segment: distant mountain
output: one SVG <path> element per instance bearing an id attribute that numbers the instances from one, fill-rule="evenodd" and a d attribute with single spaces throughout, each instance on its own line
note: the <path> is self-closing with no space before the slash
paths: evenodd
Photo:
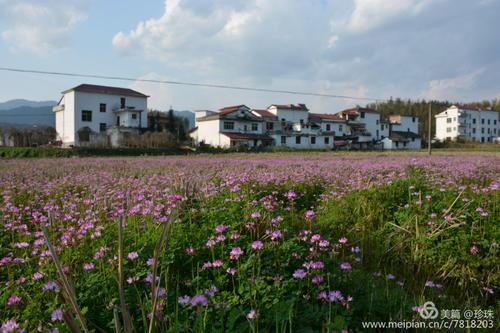
<path id="1" fill-rule="evenodd" d="M 187 130 L 194 128 L 195 124 L 195 116 L 194 112 L 186 110 L 182 111 L 174 111 L 175 116 L 180 117 L 187 119 L 189 123 L 189 127 Z"/>
<path id="2" fill-rule="evenodd" d="M 22 107 L 31 107 L 35 108 L 40 107 L 51 107 L 57 104 L 57 102 L 55 101 L 33 101 L 22 99 L 13 99 L 15 100 L 11 100 L 4 102 L 0 102 L 0 110 L 4 110 Z"/>
<path id="3" fill-rule="evenodd" d="M 0 127 L 29 127 L 33 125 L 42 125 L 55 127 L 55 116 L 51 109 L 58 102 L 52 101 L 32 101 L 21 99 L 17 99 L 1 103 L 0 104 Z"/>

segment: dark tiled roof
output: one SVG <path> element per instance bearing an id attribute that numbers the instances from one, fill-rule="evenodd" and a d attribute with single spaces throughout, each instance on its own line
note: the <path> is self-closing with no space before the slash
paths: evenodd
<path id="1" fill-rule="evenodd" d="M 282 105 L 276 104 L 272 104 L 270 107 L 274 106 L 279 109 L 284 110 L 289 110 L 304 111 L 308 111 L 308 109 L 305 104 L 303 104 L 299 103 L 295 105 L 293 104 L 288 104 Z"/>
<path id="2" fill-rule="evenodd" d="M 228 114 L 238 110 L 243 107 L 249 109 L 246 105 L 237 105 L 233 106 L 230 106 L 219 109 L 219 114 L 222 115 Z"/>
<path id="3" fill-rule="evenodd" d="M 275 115 L 267 110 L 260 110 L 255 109 L 251 110 L 263 117 L 274 118 L 278 119 L 277 118 Z"/>
<path id="4" fill-rule="evenodd" d="M 335 114 L 325 114 L 309 113 L 309 119 L 320 119 L 333 120 L 344 121 L 342 118 Z"/>
<path id="5" fill-rule="evenodd" d="M 231 139 L 236 140 L 256 140 L 271 141 L 274 139 L 273 138 L 267 135 L 258 134 L 244 133 L 243 133 L 222 132 L 221 134 L 223 134 Z"/>
<path id="6" fill-rule="evenodd" d="M 413 132 L 397 131 L 392 131 L 389 138 L 394 141 L 409 141 L 409 139 L 415 138 L 419 138 L 421 137 L 417 134 Z"/>
<path id="7" fill-rule="evenodd" d="M 378 113 L 376 114 L 380 113 L 374 109 L 369 108 L 365 108 L 357 106 L 357 107 L 352 108 L 341 111 L 340 113 L 350 114 L 355 115 L 360 115 L 358 114 L 362 112 L 371 113 Z"/>
<path id="8" fill-rule="evenodd" d="M 126 96 L 141 97 L 149 97 L 149 96 L 128 88 L 115 87 L 96 85 L 86 84 L 82 84 L 75 87 L 62 92 L 64 93 L 72 91 L 91 93 L 105 94 L 114 95 Z"/>

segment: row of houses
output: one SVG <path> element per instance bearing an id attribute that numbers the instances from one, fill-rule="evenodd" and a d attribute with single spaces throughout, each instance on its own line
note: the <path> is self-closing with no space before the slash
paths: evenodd
<path id="1" fill-rule="evenodd" d="M 240 147 L 281 146 L 293 148 L 324 149 L 332 149 L 341 147 L 363 149 L 369 148 L 392 149 L 417 149 L 421 147 L 421 138 L 418 134 L 419 122 L 417 117 L 397 116 L 391 116 L 387 119 L 381 119 L 380 113 L 373 109 L 357 107 L 341 111 L 334 114 L 318 113 L 312 113 L 305 104 L 272 104 L 266 109 L 253 109 L 245 105 L 239 105 L 222 108 L 218 112 L 206 110 L 196 111 L 196 127 L 189 133 L 197 145 L 207 145 L 224 148 L 233 147 Z"/>
<path id="2" fill-rule="evenodd" d="M 305 104 L 273 104 L 265 109 L 254 109 L 244 105 L 231 106 L 222 108 L 218 111 L 203 110 L 195 111 L 195 127 L 191 130 L 190 135 L 196 145 L 208 145 L 216 147 L 247 147 L 251 148 L 271 146 L 279 146 L 295 148 L 324 149 L 347 148 L 358 149 L 374 148 L 383 149 L 417 149 L 421 147 L 421 138 L 419 134 L 419 119 L 415 117 L 396 115 L 383 119 L 377 110 L 357 106 L 353 108 L 334 113 L 315 113 L 310 111 Z M 133 134 L 139 134 L 148 129 L 149 123 L 158 122 L 157 116 L 148 118 L 147 95 L 132 89 L 97 85 L 83 84 L 62 92 L 62 97 L 53 109 L 55 114 L 57 139 L 64 146 L 108 145 L 119 146 L 124 139 Z M 442 140 L 464 136 L 482 142 L 497 141 L 500 131 L 498 117 L 499 113 L 494 111 L 471 110 L 453 106 L 436 116 L 436 138 Z"/>

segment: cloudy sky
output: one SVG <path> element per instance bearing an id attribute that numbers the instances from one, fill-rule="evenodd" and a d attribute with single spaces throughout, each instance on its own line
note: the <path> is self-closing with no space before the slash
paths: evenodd
<path id="1" fill-rule="evenodd" d="M 500 97 L 500 0 L 189 0 L 107 1 L 93 0 L 0 0 L 0 67 L 9 67 L 154 79 L 208 83 L 366 97 L 387 98 L 391 97 L 445 99 L 465 102 Z M 39 100 L 58 99 L 61 91 L 84 82 L 97 84 L 127 86 L 151 95 L 150 106 L 162 109 L 217 109 L 224 106 L 243 103 L 256 108 L 263 108 L 272 103 L 305 103 L 316 112 L 334 112 L 343 107 L 367 102 L 327 98 L 163 85 L 147 83 L 59 77 L 0 72 L 0 101 L 16 98 Z"/>

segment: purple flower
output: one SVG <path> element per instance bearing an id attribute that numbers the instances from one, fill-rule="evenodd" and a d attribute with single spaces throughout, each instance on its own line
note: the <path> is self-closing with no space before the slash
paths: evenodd
<path id="1" fill-rule="evenodd" d="M 256 251 L 262 249 L 264 245 L 262 241 L 258 240 L 257 240 L 253 242 L 251 246 L 254 251 Z"/>
<path id="2" fill-rule="evenodd" d="M 330 244 L 331 243 L 327 240 L 320 240 L 319 242 L 319 246 L 323 248 L 325 248 L 329 246 Z"/>
<path id="3" fill-rule="evenodd" d="M 207 306 L 208 304 L 208 300 L 205 296 L 201 294 L 196 294 L 191 300 L 191 305 L 194 306 L 202 305 L 203 306 Z"/>
<path id="4" fill-rule="evenodd" d="M 95 268 L 94 264 L 92 263 L 88 263 L 84 264 L 84 265 L 83 269 L 89 271 L 87 270 L 91 270 Z"/>
<path id="5" fill-rule="evenodd" d="M 224 225 L 223 224 L 216 226 L 215 229 L 216 232 L 221 233 L 225 231 L 226 229 L 227 231 L 227 227 Z"/>
<path id="6" fill-rule="evenodd" d="M 348 239 L 345 237 L 343 237 L 339 239 L 338 242 L 339 244 L 344 245 L 348 242 Z"/>
<path id="7" fill-rule="evenodd" d="M 139 256 L 137 252 L 130 252 L 129 254 L 128 252 L 127 258 L 130 260 L 134 260 L 138 258 Z"/>
<path id="8" fill-rule="evenodd" d="M 434 288 L 435 286 L 434 282 L 430 280 L 428 280 L 425 282 L 425 286 L 427 287 Z"/>
<path id="9" fill-rule="evenodd" d="M 9 307 L 21 303 L 22 298 L 14 294 L 10 296 L 7 301 L 7 306 Z"/>
<path id="10" fill-rule="evenodd" d="M 315 284 L 321 284 L 324 280 L 323 276 L 319 275 L 317 275 L 312 278 L 312 283 Z"/>
<path id="11" fill-rule="evenodd" d="M 479 248 L 475 245 L 473 245 L 470 249 L 470 253 L 471 255 L 475 255 L 479 252 Z"/>
<path id="12" fill-rule="evenodd" d="M 297 196 L 297 194 L 293 191 L 289 191 L 285 194 L 285 198 L 286 197 L 290 200 L 294 200 Z"/>
<path id="13" fill-rule="evenodd" d="M 237 273 L 237 269 L 235 268 L 228 268 L 226 271 L 227 273 L 233 276 Z"/>
<path id="14" fill-rule="evenodd" d="M 351 271 L 352 269 L 352 268 L 351 264 L 347 262 L 344 262 L 340 264 L 340 268 L 343 270 L 347 271 Z"/>
<path id="15" fill-rule="evenodd" d="M 209 288 L 205 289 L 204 288 L 204 293 L 208 296 L 212 297 L 218 292 L 218 288 L 214 285 L 211 285 Z"/>
<path id="16" fill-rule="evenodd" d="M 53 281 L 49 281 L 42 287 L 42 291 L 48 291 L 53 290 L 57 291 L 59 288 L 57 282 Z"/>
<path id="17" fill-rule="evenodd" d="M 4 322 L 0 328 L 0 331 L 3 333 L 8 333 L 13 332 L 18 329 L 19 329 L 19 325 L 15 320 L 11 319 L 9 321 L 8 319 L 5 323 Z"/>
<path id="18" fill-rule="evenodd" d="M 37 272 L 33 274 L 32 279 L 35 281 L 40 279 L 44 277 L 45 274 L 42 272 Z"/>
<path id="19" fill-rule="evenodd" d="M 293 274 L 293 276 L 294 278 L 301 279 L 305 278 L 306 274 L 306 272 L 302 269 L 297 269 Z"/>
<path id="20" fill-rule="evenodd" d="M 182 305 L 184 305 L 189 304 L 190 300 L 190 297 L 186 295 L 178 297 L 178 303 Z"/>
<path id="21" fill-rule="evenodd" d="M 256 219 L 261 217 L 261 213 L 259 212 L 255 212 L 251 214 L 251 218 Z"/>
<path id="22" fill-rule="evenodd" d="M 63 312 L 61 308 L 56 308 L 51 314 L 51 321 L 62 321 L 63 319 Z"/>
<path id="23" fill-rule="evenodd" d="M 242 249 L 239 247 L 234 247 L 230 252 L 230 259 L 233 260 L 238 260 L 238 259 L 243 253 Z"/>
<path id="24" fill-rule="evenodd" d="M 127 283 L 130 284 L 131 284 L 138 281 L 139 279 L 139 277 L 137 276 L 131 276 L 127 278 Z"/>
<path id="25" fill-rule="evenodd" d="M 351 252 L 354 253 L 359 253 L 361 251 L 359 247 L 357 246 L 355 247 L 351 247 Z"/>
<path id="26" fill-rule="evenodd" d="M 146 264 L 149 266 L 153 266 L 155 263 L 155 259 L 153 258 L 151 258 L 147 260 Z"/>
<path id="27" fill-rule="evenodd" d="M 386 277 L 388 280 L 394 280 L 396 277 L 392 274 L 387 274 Z"/>
<path id="28" fill-rule="evenodd" d="M 275 240 L 281 238 L 282 238 L 282 234 L 280 230 L 279 229 L 274 231 L 271 234 L 271 240 Z"/>
<path id="29" fill-rule="evenodd" d="M 206 247 L 209 248 L 213 247 L 216 243 L 216 241 L 212 239 L 209 239 L 206 243 Z"/>

